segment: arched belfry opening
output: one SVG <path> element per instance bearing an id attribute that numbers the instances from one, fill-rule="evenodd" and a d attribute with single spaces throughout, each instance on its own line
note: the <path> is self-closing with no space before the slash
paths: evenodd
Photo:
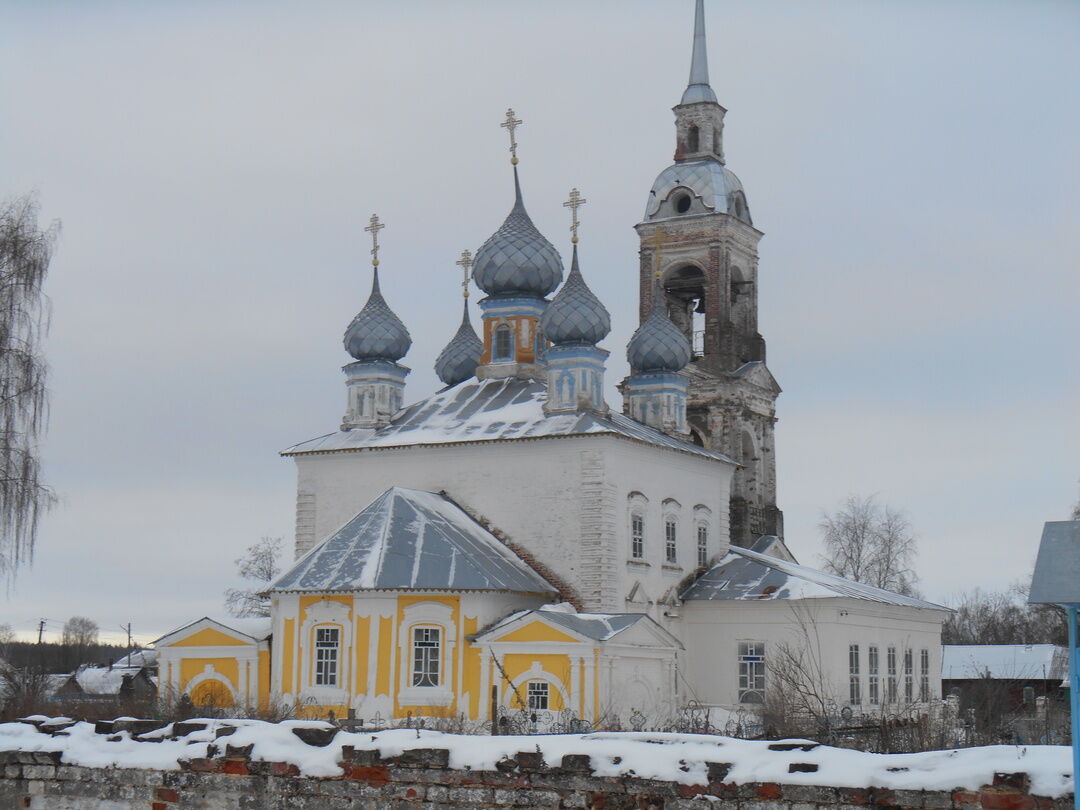
<path id="1" fill-rule="evenodd" d="M 703 356 L 705 341 L 705 319 L 708 282 L 703 271 L 696 265 L 687 264 L 678 266 L 667 273 L 663 284 L 670 318 L 685 334 L 693 349 L 694 357 Z"/>
<path id="2" fill-rule="evenodd" d="M 700 133 L 697 125 L 688 126 L 686 144 L 687 142 L 687 151 L 691 153 L 699 152 L 700 142 Z"/>

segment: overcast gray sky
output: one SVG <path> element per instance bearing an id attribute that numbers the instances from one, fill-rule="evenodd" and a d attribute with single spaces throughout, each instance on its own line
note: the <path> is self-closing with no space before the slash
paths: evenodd
<path id="1" fill-rule="evenodd" d="M 691 0 L 106 3 L 0 2 L 0 173 L 3 198 L 37 189 L 45 218 L 64 222 L 50 277 L 52 418 L 44 462 L 62 501 L 42 525 L 35 564 L 0 602 L 0 619 L 30 633 L 37 619 L 86 614 L 110 631 L 129 621 L 144 642 L 196 616 L 220 612 L 237 554 L 264 534 L 293 538 L 294 470 L 276 451 L 337 427 L 344 405 L 341 334 L 370 287 L 365 220 L 375 210 L 383 219 L 384 293 L 413 333 L 407 400 L 435 389 L 432 362 L 460 318 L 456 258 L 498 228 L 512 201 L 502 114 L 511 105 L 526 122 L 519 132 L 525 201 L 538 227 L 568 256 L 566 193 L 577 185 L 590 202 L 582 211 L 582 270 L 613 314 L 608 382 L 626 374 L 623 346 L 636 324 L 636 234 L 649 188 L 674 151 L 671 108 L 686 84 L 692 16 Z M 919 571 L 926 596 L 940 600 L 971 587 L 1003 587 L 1030 571 L 1043 521 L 1067 518 L 1080 474 L 1078 285 L 1080 4 L 1061 2 L 706 2 L 712 84 L 727 109 L 726 154 L 745 186 L 761 241 L 761 326 L 783 394 L 779 402 L 778 473 L 789 544 L 803 562 L 816 563 L 820 514 L 851 492 L 872 493 L 908 514 L 920 537 Z"/>

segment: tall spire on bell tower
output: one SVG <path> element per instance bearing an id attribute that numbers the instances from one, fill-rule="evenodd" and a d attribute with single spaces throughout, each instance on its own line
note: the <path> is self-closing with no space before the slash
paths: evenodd
<path id="1" fill-rule="evenodd" d="M 717 103 L 717 98 L 709 83 L 707 52 L 704 13 L 704 0 L 696 0 L 696 5 L 691 64 L 688 86 L 683 95 L 680 104 L 687 104 L 703 102 Z"/>

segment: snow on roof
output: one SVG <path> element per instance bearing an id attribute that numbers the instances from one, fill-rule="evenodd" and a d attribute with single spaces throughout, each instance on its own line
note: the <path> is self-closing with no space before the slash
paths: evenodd
<path id="1" fill-rule="evenodd" d="M 270 617 L 254 617 L 240 618 L 229 616 L 205 616 L 181 626 L 160 637 L 151 643 L 155 645 L 168 638 L 203 622 L 209 622 L 217 625 L 224 630 L 248 637 L 255 641 L 262 641 L 271 635 L 272 623 Z"/>
<path id="2" fill-rule="evenodd" d="M 537 381 L 513 379 L 492 379 L 465 383 L 439 392 L 398 412 L 390 425 L 380 429 L 356 429 L 330 434 L 297 444 L 283 451 L 285 455 L 405 446 L 579 435 L 609 434 L 731 463 L 736 463 L 726 456 L 669 436 L 619 413 L 611 412 L 604 416 L 592 412 L 547 416 L 543 409 L 547 396 L 546 385 Z"/>
<path id="3" fill-rule="evenodd" d="M 125 667 L 119 668 L 115 667 L 110 668 L 104 667 L 87 667 L 75 672 L 75 680 L 84 693 L 91 695 L 118 695 L 125 678 L 131 678 L 138 674 L 142 669 L 141 667 Z"/>
<path id="4" fill-rule="evenodd" d="M 512 613 L 477 636 L 486 636 L 518 620 L 531 616 L 545 619 L 554 624 L 596 641 L 606 641 L 648 617 L 643 614 L 602 614 L 569 612 L 561 609 L 559 605 L 543 606 L 536 610 L 525 610 Z"/>
<path id="5" fill-rule="evenodd" d="M 786 560 L 742 548 L 731 547 L 728 554 L 691 584 L 681 596 L 685 600 L 763 600 L 849 597 L 900 606 L 947 610 L 943 607 L 920 599 L 895 593 L 826 573 Z"/>
<path id="6" fill-rule="evenodd" d="M 307 554 L 273 584 L 272 591 L 347 591 L 363 589 L 393 589 L 490 590 L 552 594 L 556 590 L 496 537 L 446 497 L 429 492 L 392 487 Z"/>
<path id="7" fill-rule="evenodd" d="M 941 678 L 949 680 L 962 680 L 984 678 L 1019 680 L 1062 680 L 1068 677 L 1068 653 L 1066 648 L 1050 644 L 1035 644 L 1031 645 L 943 645 Z"/>
<path id="8" fill-rule="evenodd" d="M 133 651 L 114 662 L 113 667 L 133 667 L 154 666 L 157 664 L 158 654 L 157 650 L 145 649 Z"/>
<path id="9" fill-rule="evenodd" d="M 59 751 L 63 764 L 179 771 L 181 762 L 208 756 L 218 728 L 236 727 L 228 742 L 235 747 L 251 746 L 250 759 L 294 764 L 307 777 L 340 778 L 343 745 L 359 751 L 378 751 L 383 758 L 395 757 L 410 749 L 447 749 L 450 768 L 495 771 L 497 763 L 522 751 L 537 751 L 549 767 L 557 767 L 568 753 L 588 756 L 595 775 L 655 779 L 690 785 L 707 783 L 708 762 L 732 764 L 724 780 L 738 784 L 761 782 L 863 788 L 872 786 L 890 789 L 975 790 L 992 782 L 995 773 L 1028 772 L 1033 795 L 1058 798 L 1072 791 L 1072 752 L 1070 746 L 995 746 L 905 754 L 878 754 L 818 745 L 809 750 L 770 751 L 768 740 L 744 740 L 712 735 L 643 732 L 510 736 L 455 735 L 424 729 L 398 729 L 372 733 L 339 732 L 327 747 L 304 744 L 291 730 L 297 727 L 329 724 L 295 721 L 274 724 L 253 720 L 208 720 L 206 728 L 176 739 L 136 740 L 127 735 L 94 734 L 94 723 L 80 722 L 58 735 L 43 732 L 28 723 L 0 723 L 0 751 Z M 791 770 L 794 763 L 815 764 L 817 768 Z"/>

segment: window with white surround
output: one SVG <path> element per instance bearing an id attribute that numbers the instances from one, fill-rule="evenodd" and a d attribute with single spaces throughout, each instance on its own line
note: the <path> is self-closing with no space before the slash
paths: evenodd
<path id="1" fill-rule="evenodd" d="M 765 693 L 765 643 L 760 641 L 739 641 L 738 646 L 738 653 L 739 703 L 763 704 Z"/>
<path id="2" fill-rule="evenodd" d="M 338 668 L 340 649 L 340 629 L 336 627 L 316 627 L 315 632 L 315 685 L 336 687 L 338 683 Z"/>
<path id="3" fill-rule="evenodd" d="M 493 362 L 507 362 L 514 360 L 514 350 L 513 346 L 514 338 L 511 327 L 505 324 L 502 324 L 496 327 L 494 335 L 492 358 Z"/>
<path id="4" fill-rule="evenodd" d="M 870 646 L 868 649 L 868 700 L 871 705 L 879 705 L 880 701 L 879 666 L 879 650 L 877 646 Z"/>
<path id="5" fill-rule="evenodd" d="M 708 563 L 709 554 L 708 549 L 708 526 L 702 523 L 697 524 L 697 561 L 698 567 L 705 567 Z"/>
<path id="6" fill-rule="evenodd" d="M 895 647 L 887 647 L 887 685 L 886 702 L 891 704 L 897 702 L 897 660 Z"/>
<path id="7" fill-rule="evenodd" d="M 909 703 L 913 702 L 914 697 L 913 676 L 913 653 L 912 649 L 908 648 L 904 650 L 904 694 L 905 702 Z"/>
<path id="8" fill-rule="evenodd" d="M 678 524 L 674 517 L 667 517 L 665 520 L 665 562 L 669 564 L 677 564 L 677 552 Z"/>
<path id="9" fill-rule="evenodd" d="M 435 687 L 439 685 L 440 669 L 441 634 L 440 628 L 428 627 L 418 627 L 413 629 L 413 666 L 412 687 Z"/>
<path id="10" fill-rule="evenodd" d="M 924 648 L 920 652 L 920 701 L 925 702 L 930 700 L 930 684 L 929 673 L 930 669 L 929 660 L 929 650 Z"/>
<path id="11" fill-rule="evenodd" d="M 638 511 L 631 514 L 631 557 L 634 559 L 642 559 L 644 556 L 644 515 Z"/>
<path id="12" fill-rule="evenodd" d="M 528 707 L 530 711 L 547 710 L 549 707 L 549 684 L 545 681 L 529 681 L 527 687 L 527 693 Z"/>
<path id="13" fill-rule="evenodd" d="M 849 702 L 853 705 L 860 705 L 862 702 L 860 663 L 860 649 L 858 644 L 849 645 Z"/>

